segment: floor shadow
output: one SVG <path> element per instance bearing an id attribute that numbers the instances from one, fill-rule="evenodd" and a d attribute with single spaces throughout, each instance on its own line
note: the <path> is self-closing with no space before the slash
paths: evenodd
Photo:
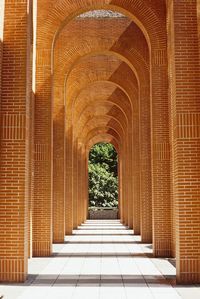
<path id="1" fill-rule="evenodd" d="M 91 231 L 95 233 L 96 232 L 98 233 L 99 231 L 103 233 L 105 232 L 103 231 L 108 231 L 112 233 L 112 232 L 116 231 L 116 233 L 120 233 L 121 232 L 123 233 L 124 231 L 128 232 L 127 231 L 132 233 L 133 235 L 133 231 L 129 230 L 125 228 L 124 229 L 118 228 L 102 228 L 104 229 L 98 228 L 81 228 L 83 229 L 79 228 L 81 229 L 73 230 L 76 231 L 80 232 L 83 231 L 88 232 L 88 230 L 90 234 Z"/>
<path id="2" fill-rule="evenodd" d="M 82 275 L 64 274 L 60 275 L 54 274 L 38 274 L 40 275 L 34 274 L 36 275 L 28 275 L 27 282 L 18 284 L 12 283 L 3 284 L 3 285 L 22 286 L 26 287 L 27 286 L 35 286 L 39 287 L 50 286 L 55 287 L 84 286 L 88 286 L 92 287 L 101 285 L 106 287 L 118 287 L 124 285 L 135 288 L 140 287 L 145 287 L 152 282 L 156 287 L 156 285 L 163 286 L 170 285 L 170 280 L 174 280 L 174 275 L 169 276 L 167 281 L 164 276 L 160 275 L 161 276 L 155 275 L 115 275 L 89 275 Z"/>
<path id="3" fill-rule="evenodd" d="M 176 268 L 176 259 L 174 258 L 169 258 L 167 259 L 170 264 Z"/>
<path id="4" fill-rule="evenodd" d="M 145 247 L 152 250 L 153 248 L 152 244 L 143 245 L 145 246 Z M 144 243 L 143 242 L 143 244 L 144 244 Z"/>
<path id="5" fill-rule="evenodd" d="M 95 235 L 91 233 L 92 234 L 82 233 L 78 234 L 76 233 L 71 234 L 74 236 L 112 236 L 110 237 L 115 236 L 133 236 L 133 235 L 133 233 L 128 233 L 124 234 L 122 233 L 120 234 L 121 233 L 113 234 L 109 233 L 107 234 L 103 233 L 105 234 L 99 233 L 95 233 Z M 136 235 L 134 235 L 134 236 L 138 236 Z"/>
<path id="6" fill-rule="evenodd" d="M 69 241 L 65 241 L 64 244 L 116 244 L 120 245 L 121 243 L 121 245 L 126 244 L 145 244 L 139 241 L 75 241 L 71 240 Z"/>
<path id="7" fill-rule="evenodd" d="M 148 253 L 99 253 L 86 253 L 80 252 L 82 253 L 54 253 L 52 257 L 66 257 L 64 258 L 70 257 L 74 258 L 78 257 L 95 258 L 93 257 L 99 258 L 104 257 L 102 258 L 118 257 L 122 258 L 133 257 L 140 257 L 149 258 L 153 257 L 153 255 Z"/>

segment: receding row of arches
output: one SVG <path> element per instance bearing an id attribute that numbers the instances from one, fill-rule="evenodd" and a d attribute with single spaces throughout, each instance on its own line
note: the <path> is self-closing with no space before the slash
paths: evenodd
<path id="1" fill-rule="evenodd" d="M 155 0 L 105 0 L 73 1 L 69 0 L 53 1 L 46 0 L 41 2 L 24 1 L 21 3 L 2 1 L 2 41 L 0 49 L 0 71 L 2 75 L 0 88 L 1 102 L 1 121 L 0 176 L 2 205 L 1 209 L 2 215 L 0 233 L 3 243 L 0 249 L 1 280 L 20 281 L 26 278 L 28 256 L 50 256 L 52 251 L 52 243 L 64 242 L 64 234 L 69 234 L 87 218 L 88 195 L 88 151 L 97 142 L 111 142 L 119 153 L 119 182 L 120 220 L 134 230 L 135 234 L 140 234 L 143 242 L 152 242 L 155 257 L 167 257 L 172 256 L 177 258 L 177 281 L 190 283 L 199 282 L 200 276 L 199 236 L 200 232 L 199 163 L 200 156 L 199 141 L 199 85 L 199 39 L 198 0 L 189 0 L 186 6 L 184 0 L 159 1 Z M 19 246 L 14 250 L 16 240 Z"/>

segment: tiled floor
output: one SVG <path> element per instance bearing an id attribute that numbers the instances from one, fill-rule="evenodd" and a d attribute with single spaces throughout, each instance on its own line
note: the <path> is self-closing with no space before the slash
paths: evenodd
<path id="1" fill-rule="evenodd" d="M 26 283 L 18 285 L 10 284 L 4 285 L 0 284 L 0 295 L 4 295 L 4 299 L 85 299 L 83 298 L 92 299 L 132 299 L 136 298 L 141 299 L 200 299 L 200 286 L 175 286 L 175 269 L 173 265 L 173 261 L 166 259 L 156 259 L 152 257 L 152 248 L 151 244 L 140 244 L 140 236 L 134 236 L 132 231 L 121 225 L 118 220 L 89 220 L 76 230 L 72 236 L 67 236 L 65 244 L 54 245 L 54 255 L 49 258 L 34 258 L 29 261 L 29 277 Z"/>

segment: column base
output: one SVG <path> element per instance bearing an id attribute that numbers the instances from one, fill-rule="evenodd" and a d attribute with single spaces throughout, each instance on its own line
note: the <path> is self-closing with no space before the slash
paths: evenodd
<path id="1" fill-rule="evenodd" d="M 128 222 L 127 221 L 123 221 L 123 224 L 128 227 Z"/>
<path id="2" fill-rule="evenodd" d="M 57 244 L 61 244 L 64 243 L 65 239 L 65 238 L 64 234 L 56 234 L 53 238 L 53 243 Z"/>
<path id="3" fill-rule="evenodd" d="M 133 229 L 133 226 L 130 222 L 128 226 L 129 226 L 129 229 Z"/>
<path id="4" fill-rule="evenodd" d="M 28 267 L 27 263 L 28 262 L 23 259 L 0 259 L 0 281 L 3 282 L 25 282 L 27 278 Z"/>
<path id="5" fill-rule="evenodd" d="M 136 227 L 135 229 L 133 226 L 133 234 L 136 235 L 140 235 L 140 229 Z"/>
<path id="6" fill-rule="evenodd" d="M 152 234 L 147 232 L 145 233 L 146 232 L 141 232 L 141 242 L 144 243 L 152 243 Z"/>
<path id="7" fill-rule="evenodd" d="M 73 230 L 72 223 L 66 223 L 65 228 L 65 235 L 72 235 Z"/>
<path id="8" fill-rule="evenodd" d="M 177 257 L 176 256 L 176 244 L 174 243 L 172 243 L 172 248 L 171 253 L 173 258 Z"/>
<path id="9" fill-rule="evenodd" d="M 47 256 L 47 257 L 52 255 L 52 243 L 45 241 L 36 241 L 34 242 L 33 243 L 33 257 L 43 257 Z"/>
<path id="10" fill-rule="evenodd" d="M 72 235 L 73 231 L 72 229 L 66 229 L 65 234 L 66 235 Z"/>
<path id="11" fill-rule="evenodd" d="M 200 259 L 185 259 L 183 260 L 177 261 L 177 276 L 176 278 L 177 284 L 199 284 L 200 282 Z"/>
<path id="12" fill-rule="evenodd" d="M 154 241 L 153 246 L 153 253 L 155 257 L 172 257 L 171 250 L 171 242 L 167 240 L 157 240 L 159 241 Z"/>
<path id="13" fill-rule="evenodd" d="M 128 226 L 131 230 L 133 227 L 133 218 L 130 214 L 128 217 L 128 222 L 127 220 L 128 224 Z"/>

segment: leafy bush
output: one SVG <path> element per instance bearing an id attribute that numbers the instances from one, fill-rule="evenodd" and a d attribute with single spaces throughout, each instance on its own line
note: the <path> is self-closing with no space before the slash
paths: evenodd
<path id="1" fill-rule="evenodd" d="M 114 148 L 111 144 L 104 143 L 101 143 L 94 145 L 90 152 L 89 157 L 89 203 L 90 207 L 118 207 L 118 188 L 117 165 L 117 154 Z"/>

